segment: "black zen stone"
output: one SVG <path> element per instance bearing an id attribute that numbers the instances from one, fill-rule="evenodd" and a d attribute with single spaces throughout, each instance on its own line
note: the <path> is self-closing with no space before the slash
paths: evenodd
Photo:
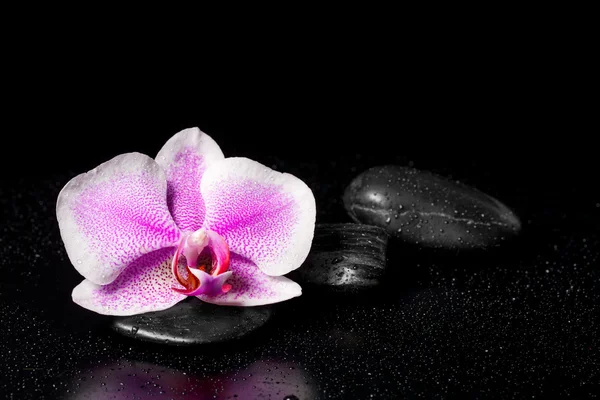
<path id="1" fill-rule="evenodd" d="M 370 288 L 376 286 L 385 271 L 388 234 L 380 227 L 358 224 L 347 223 L 343 224 L 317 224 L 310 253 L 302 266 L 291 273 L 289 277 L 303 284 L 326 285 L 336 289 L 347 290 Z"/>
<path id="2" fill-rule="evenodd" d="M 504 240 L 517 234 L 521 227 L 518 217 L 506 206 L 494 198 L 473 188 L 432 173 L 395 165 L 387 165 L 366 170 L 355 178 L 346 189 L 343 198 L 345 208 L 354 221 L 383 227 L 391 234 L 407 242 L 429 247 L 457 249 L 464 248 L 485 248 L 499 244 Z"/>
<path id="3" fill-rule="evenodd" d="M 255 330 L 265 324 L 272 314 L 270 306 L 248 307 L 219 306 L 203 302 L 193 297 L 179 303 L 167 310 L 123 317 L 115 317 L 112 326 L 113 330 L 130 337 L 146 341 L 175 345 L 191 345 L 220 342 L 239 338 Z"/>

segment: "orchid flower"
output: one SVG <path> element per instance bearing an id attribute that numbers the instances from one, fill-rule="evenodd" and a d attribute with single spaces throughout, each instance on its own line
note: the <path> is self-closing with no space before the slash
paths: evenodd
<path id="1" fill-rule="evenodd" d="M 308 255 L 314 234 L 316 211 L 313 193 L 304 182 L 292 175 L 278 172 L 247 158 L 225 158 L 219 146 L 210 136 L 195 128 L 181 131 L 168 140 L 154 159 L 139 153 L 122 154 L 69 181 L 59 194 L 56 209 L 60 232 L 70 261 L 85 280 L 72 291 L 73 302 L 103 315 L 130 315 L 167 309 L 189 296 L 195 296 L 203 301 L 219 305 L 252 306 L 280 302 L 301 295 L 301 287 L 283 275 L 299 267 Z"/>

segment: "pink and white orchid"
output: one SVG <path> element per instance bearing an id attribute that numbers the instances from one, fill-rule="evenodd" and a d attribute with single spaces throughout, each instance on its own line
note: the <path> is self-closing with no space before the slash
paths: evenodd
<path id="1" fill-rule="evenodd" d="M 314 234 L 316 212 L 314 196 L 306 184 L 293 175 L 277 172 L 259 163 L 246 158 L 225 158 L 216 141 L 196 128 L 181 131 L 168 140 L 155 159 L 139 153 L 122 154 L 86 173 L 77 176 L 67 183 L 58 196 L 57 217 L 63 242 L 70 260 L 77 270 L 86 279 L 73 290 L 72 296 L 75 303 L 98 313 L 110 315 L 130 315 L 167 309 L 188 296 L 196 296 L 206 302 L 223 305 L 250 306 L 279 302 L 301 295 L 301 287 L 283 275 L 299 267 L 308 255 Z"/>

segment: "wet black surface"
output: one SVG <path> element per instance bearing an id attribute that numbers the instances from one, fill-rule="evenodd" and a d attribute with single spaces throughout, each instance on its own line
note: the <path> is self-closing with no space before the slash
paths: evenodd
<path id="1" fill-rule="evenodd" d="M 500 172 L 480 166 L 476 175 L 468 162 L 449 164 L 424 161 L 415 167 L 432 170 L 466 181 L 512 206 L 524 224 L 519 240 L 500 250 L 477 252 L 427 250 L 395 241 L 388 243 L 388 275 L 379 288 L 356 295 L 305 292 L 301 297 L 276 305 L 273 318 L 253 334 L 232 342 L 181 348 L 137 341 L 111 331 L 110 319 L 85 310 L 70 302 L 71 289 L 82 280 L 70 265 L 62 246 L 54 214 L 54 201 L 60 189 L 77 171 L 3 181 L 0 209 L 2 213 L 0 303 L 0 394 L 10 399 L 76 398 L 261 398 L 282 399 L 293 395 L 300 399 L 337 398 L 459 397 L 468 398 L 594 397 L 600 390 L 600 200 L 592 193 L 567 184 L 565 177 Z M 319 222 L 350 222 L 341 202 L 342 191 L 355 174 L 382 161 L 377 158 L 351 155 L 337 158 L 335 162 L 293 161 L 267 156 L 256 157 L 259 161 L 303 178 L 316 193 Z M 408 166 L 410 158 L 398 157 L 387 161 Z M 532 175 L 541 179 L 534 187 Z"/>
<path id="2" fill-rule="evenodd" d="M 59 18 L 34 11 L 10 14 L 3 55 L 4 67 L 0 207 L 0 399 L 79 398 L 385 398 L 594 398 L 600 391 L 599 310 L 600 197 L 598 183 L 598 150 L 589 127 L 597 126 L 593 84 L 597 73 L 587 40 L 590 23 L 569 27 L 569 14 L 546 17 L 544 12 L 488 13 L 482 18 L 433 17 L 430 12 L 414 24 L 398 23 L 398 14 L 378 11 L 372 16 L 362 8 L 357 16 L 309 11 L 315 18 L 294 24 L 292 14 L 281 13 L 272 29 L 252 20 L 252 29 L 239 29 L 238 21 L 212 29 L 203 17 L 173 30 L 148 18 L 111 18 L 94 25 L 93 18 Z M 434 172 L 479 189 L 512 208 L 522 221 L 522 233 L 511 245 L 485 252 L 431 251 L 390 240 L 387 278 L 381 288 L 354 296 L 309 293 L 277 306 L 275 316 L 258 331 L 236 342 L 181 348 L 135 341 L 109 330 L 110 320 L 72 304 L 69 293 L 82 279 L 69 264 L 60 240 L 54 214 L 56 194 L 70 178 L 124 152 L 138 151 L 152 156 L 176 131 L 197 125 L 215 139 L 227 156 L 245 156 L 304 179 L 315 192 L 319 223 L 351 222 L 341 202 L 343 190 L 357 174 L 375 165 L 396 164 Z M 190 36 L 192 46 L 180 41 Z"/>

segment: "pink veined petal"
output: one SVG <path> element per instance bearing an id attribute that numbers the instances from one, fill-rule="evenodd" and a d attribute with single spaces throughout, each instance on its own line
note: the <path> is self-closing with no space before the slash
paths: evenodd
<path id="1" fill-rule="evenodd" d="M 195 231 L 201 227 L 204 220 L 205 210 L 204 202 L 200 190 L 200 183 L 205 170 L 213 163 L 224 158 L 222 151 L 215 141 L 208 135 L 196 128 L 190 128 L 177 133 L 167 141 L 156 157 L 156 161 L 166 172 L 168 185 L 167 196 L 168 206 L 175 221 L 182 231 Z"/>
<path id="2" fill-rule="evenodd" d="M 169 212 L 166 201 L 166 179 L 164 173 L 158 164 L 148 156 L 138 153 L 130 153 L 117 156 L 88 172 L 77 176 L 67 183 L 58 196 L 56 211 L 61 235 L 70 260 L 77 270 L 90 281 L 97 284 L 106 284 L 112 282 L 128 265 L 141 256 L 155 250 L 175 245 L 180 237 L 180 232 Z"/>
<path id="3" fill-rule="evenodd" d="M 226 282 L 231 285 L 231 289 L 226 293 L 215 296 L 203 295 L 196 296 L 200 299 L 206 302 L 220 305 L 233 306 L 254 306 L 281 302 L 301 295 L 302 291 L 300 285 L 286 277 L 280 276 L 269 276 L 260 271 L 253 262 L 241 256 L 231 253 L 230 271 L 234 273 Z"/>
<path id="4" fill-rule="evenodd" d="M 112 283 L 102 286 L 85 280 L 74 289 L 72 295 L 73 301 L 83 307 L 101 314 L 110 315 L 131 315 L 154 311 L 160 311 L 171 307 L 188 296 L 172 291 L 172 287 L 182 288 L 172 276 L 170 264 L 175 248 L 166 248 L 144 255 L 127 267 Z"/>
<path id="5" fill-rule="evenodd" d="M 292 175 L 275 171 L 257 162 L 244 158 L 227 158 L 214 164 L 205 172 L 201 185 L 201 189 L 206 205 L 205 227 L 218 233 L 225 238 L 231 251 L 250 259 L 266 274 L 276 276 L 285 274 L 299 267 L 308 255 L 314 234 L 316 211 L 313 193 L 304 182 Z"/>

